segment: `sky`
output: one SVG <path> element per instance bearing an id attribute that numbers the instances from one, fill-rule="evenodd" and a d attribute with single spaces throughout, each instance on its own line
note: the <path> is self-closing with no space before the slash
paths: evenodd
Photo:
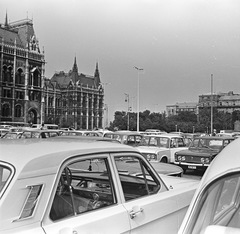
<path id="1" fill-rule="evenodd" d="M 139 111 L 149 110 L 153 112 L 161 112 L 166 111 L 166 106 L 184 102 L 198 102 L 199 95 L 211 93 L 211 73 L 213 77 L 213 92 L 229 92 L 240 93 L 240 0 L 235 0 L 0 0 L 0 23 L 4 23 L 6 12 L 10 23 L 19 20 L 28 18 L 33 20 L 35 33 L 40 45 L 40 50 L 44 48 L 46 61 L 45 76 L 50 79 L 56 71 L 63 71 L 67 72 L 72 69 L 75 55 L 77 60 L 78 72 L 93 76 L 98 61 L 101 81 L 105 88 L 105 102 L 108 107 L 108 119 L 113 120 L 115 111 L 127 111 L 128 104 L 125 100 L 125 94 L 129 95 L 129 105 L 135 113 L 137 111 L 138 89 L 139 91 Z M 144 70 L 138 72 L 135 66 Z"/>

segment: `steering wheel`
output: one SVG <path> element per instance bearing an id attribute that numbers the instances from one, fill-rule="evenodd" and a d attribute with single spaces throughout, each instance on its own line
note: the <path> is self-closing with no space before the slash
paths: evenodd
<path id="1" fill-rule="evenodd" d="M 61 178 L 61 182 L 65 184 L 66 185 L 71 186 L 72 180 L 72 174 L 71 170 L 67 167 L 65 167 L 62 174 Z"/>

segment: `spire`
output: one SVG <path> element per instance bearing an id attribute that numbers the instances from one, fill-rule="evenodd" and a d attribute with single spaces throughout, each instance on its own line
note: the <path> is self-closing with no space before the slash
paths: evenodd
<path id="1" fill-rule="evenodd" d="M 96 66 L 94 77 L 98 77 L 99 79 L 100 76 L 98 67 L 98 63 L 97 61 Z"/>
<path id="2" fill-rule="evenodd" d="M 6 10 L 5 23 L 4 25 L 6 29 L 7 28 L 9 27 L 8 23 L 8 19 L 7 12 Z"/>
<path id="3" fill-rule="evenodd" d="M 72 71 L 75 72 L 79 73 L 78 72 L 78 69 L 76 61 L 76 57 L 75 55 L 74 63 Z"/>
<path id="4" fill-rule="evenodd" d="M 75 55 L 74 62 L 74 63 L 72 71 L 72 79 L 75 84 L 76 84 L 76 83 L 78 80 L 78 69 L 76 61 L 76 57 Z"/>
<path id="5" fill-rule="evenodd" d="M 98 67 L 98 61 L 96 64 L 96 67 L 94 75 L 95 83 L 97 87 L 98 87 L 101 82 L 100 79 L 100 75 Z"/>

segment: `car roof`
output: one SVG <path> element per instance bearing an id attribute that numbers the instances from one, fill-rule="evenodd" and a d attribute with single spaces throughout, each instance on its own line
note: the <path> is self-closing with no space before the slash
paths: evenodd
<path id="1" fill-rule="evenodd" d="M 197 139 L 217 139 L 215 140 L 224 139 L 230 139 L 234 140 L 235 138 L 234 137 L 226 136 L 198 136 L 194 138 Z"/>
<path id="2" fill-rule="evenodd" d="M 23 171 L 23 173 L 21 173 L 21 177 L 26 177 L 56 173 L 60 165 L 71 156 L 80 155 L 99 153 L 112 152 L 133 152 L 140 153 L 132 147 L 107 141 L 98 141 L 87 137 L 81 140 L 72 138 L 59 138 L 55 137 L 55 138 L 40 139 L 36 138 L 32 139 L 21 139 L 15 140 L 1 139 L 0 144 L 0 149 L 1 153 L 0 157 L 0 161 L 9 163 L 15 167 L 17 174 Z"/>
<path id="3" fill-rule="evenodd" d="M 119 135 L 135 135 L 142 136 L 139 132 L 131 131 L 118 131 L 114 132 L 106 132 L 106 134 Z"/>
<path id="4" fill-rule="evenodd" d="M 209 182 L 213 180 L 213 179 L 222 175 L 229 172 L 240 171 L 240 138 L 234 140 L 225 147 L 214 159 L 205 173 L 202 179 L 202 183 L 204 184 Z"/>
<path id="5" fill-rule="evenodd" d="M 173 134 L 167 133 L 168 134 L 154 135 L 156 134 L 146 135 L 144 136 L 150 137 L 163 138 L 161 137 L 170 138 L 184 138 L 182 136 L 177 134 Z"/>

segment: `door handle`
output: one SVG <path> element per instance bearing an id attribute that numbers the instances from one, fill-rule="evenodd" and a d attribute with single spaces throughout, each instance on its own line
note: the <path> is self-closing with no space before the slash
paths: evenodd
<path id="1" fill-rule="evenodd" d="M 143 208 L 136 207 L 132 207 L 134 208 L 130 211 L 129 215 L 130 213 L 130 218 L 132 219 L 136 217 L 138 214 L 143 212 Z"/>

